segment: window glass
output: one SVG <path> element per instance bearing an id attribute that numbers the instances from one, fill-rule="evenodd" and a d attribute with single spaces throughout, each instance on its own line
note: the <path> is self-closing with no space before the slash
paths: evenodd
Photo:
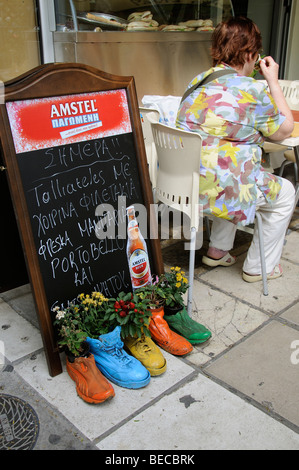
<path id="1" fill-rule="evenodd" d="M 204 32 L 213 30 L 217 23 L 234 15 L 231 0 L 118 0 L 77 0 L 67 1 L 55 0 L 57 29 L 68 30 L 76 28 L 76 22 L 78 30 L 89 30 L 102 31 L 109 30 L 132 31 L 166 31 L 175 30 Z"/>

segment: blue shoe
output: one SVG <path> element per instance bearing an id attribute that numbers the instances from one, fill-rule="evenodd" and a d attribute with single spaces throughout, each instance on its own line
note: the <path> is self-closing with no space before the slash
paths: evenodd
<path id="1" fill-rule="evenodd" d="M 117 326 L 112 332 L 99 336 L 99 339 L 93 339 L 88 337 L 86 340 L 90 346 L 90 351 L 93 355 L 97 366 L 104 375 L 112 382 L 122 387 L 135 389 L 145 387 L 150 381 L 150 372 L 142 365 L 140 361 L 126 353 L 123 348 L 124 343 L 122 342 L 120 337 L 121 327 Z"/>

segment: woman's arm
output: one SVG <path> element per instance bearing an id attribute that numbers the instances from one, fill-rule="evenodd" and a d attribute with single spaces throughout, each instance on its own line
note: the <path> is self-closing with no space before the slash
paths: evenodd
<path id="1" fill-rule="evenodd" d="M 269 137 L 271 140 L 278 141 L 283 139 L 289 137 L 294 127 L 294 121 L 292 113 L 286 101 L 278 81 L 278 75 L 279 65 L 274 61 L 272 57 L 269 56 L 260 61 L 260 67 L 261 71 L 269 86 L 269 90 L 279 110 L 285 115 L 286 119 L 277 131 Z"/>

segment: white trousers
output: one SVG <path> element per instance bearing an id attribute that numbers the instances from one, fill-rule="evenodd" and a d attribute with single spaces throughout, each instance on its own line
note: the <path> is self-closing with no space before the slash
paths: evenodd
<path id="1" fill-rule="evenodd" d="M 279 264 L 283 247 L 285 234 L 291 218 L 294 209 L 295 193 L 294 186 L 290 181 L 283 179 L 282 187 L 279 195 L 276 201 L 272 204 L 268 203 L 261 192 L 258 189 L 257 209 L 261 215 L 263 224 L 263 229 L 264 245 L 266 265 L 266 273 L 271 273 L 275 266 Z M 228 251 L 232 249 L 237 228 L 234 224 L 224 219 L 218 218 L 213 218 L 210 241 L 210 246 L 224 251 Z M 243 266 L 243 271 L 251 275 L 261 274 L 261 268 L 257 224 L 255 224 L 254 235 Z"/>

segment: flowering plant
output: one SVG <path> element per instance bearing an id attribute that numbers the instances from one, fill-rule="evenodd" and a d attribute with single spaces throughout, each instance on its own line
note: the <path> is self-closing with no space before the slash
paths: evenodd
<path id="1" fill-rule="evenodd" d="M 105 325 L 102 319 L 103 313 L 105 309 L 105 304 L 109 301 L 99 292 L 92 292 L 91 295 L 80 294 L 77 298 L 77 303 L 71 303 L 66 309 L 62 310 L 57 306 L 53 308 L 53 311 L 56 315 L 54 324 L 57 328 L 59 338 L 58 343 L 61 346 L 66 347 L 69 352 L 75 356 L 79 356 L 82 352 L 83 347 L 82 344 L 85 340 L 87 336 L 96 337 L 108 331 L 108 325 Z"/>
<path id="2" fill-rule="evenodd" d="M 121 292 L 118 297 L 109 299 L 102 322 L 110 324 L 111 329 L 119 325 L 121 326 L 121 335 L 124 339 L 128 336 L 136 336 L 141 337 L 143 333 L 147 336 L 151 335 L 149 334 L 148 327 L 151 315 L 151 312 L 149 308 L 149 300 L 142 298 L 136 293 L 127 293 Z"/>
<path id="3" fill-rule="evenodd" d="M 187 291 L 189 286 L 187 278 L 184 276 L 185 272 L 180 269 L 177 265 L 176 267 L 171 267 L 171 273 L 165 273 L 165 277 L 164 281 L 165 285 L 165 290 L 167 291 L 166 306 L 173 307 L 177 305 L 184 306 L 183 296 Z"/>
<path id="4" fill-rule="evenodd" d="M 153 277 L 151 285 L 141 289 L 139 295 L 142 297 L 149 298 L 151 308 L 165 305 L 169 307 L 184 306 L 183 295 L 188 290 L 188 281 L 180 267 L 176 266 L 177 267 L 171 267 L 171 271 L 169 273 L 165 273 L 159 276 Z"/>

